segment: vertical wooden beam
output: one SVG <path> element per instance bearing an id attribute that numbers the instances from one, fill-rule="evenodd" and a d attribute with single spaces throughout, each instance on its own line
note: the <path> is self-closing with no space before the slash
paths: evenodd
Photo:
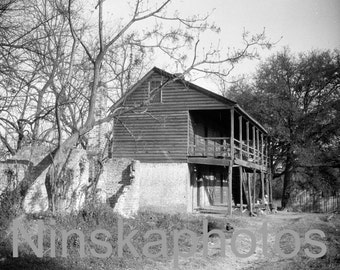
<path id="1" fill-rule="evenodd" d="M 261 183 L 262 197 L 262 203 L 264 203 L 265 195 L 265 189 L 264 184 L 265 186 L 264 181 L 264 173 L 262 169 L 261 171 Z"/>
<path id="2" fill-rule="evenodd" d="M 231 128 L 230 137 L 231 156 L 230 166 L 229 164 L 228 171 L 228 183 L 229 187 L 228 210 L 228 214 L 231 215 L 232 215 L 232 171 L 234 160 L 234 109 L 233 107 L 230 111 L 230 130 Z"/>
<path id="3" fill-rule="evenodd" d="M 256 139 L 255 132 L 255 126 L 252 127 L 253 138 L 252 136 L 253 142 L 253 163 L 255 163 L 256 159 L 256 147 L 255 143 Z"/>
<path id="4" fill-rule="evenodd" d="M 264 145 L 263 134 L 261 131 L 261 166 L 263 167 L 265 162 L 264 161 Z"/>
<path id="5" fill-rule="evenodd" d="M 270 144 L 270 140 L 269 136 L 267 136 L 266 143 L 266 147 L 267 163 L 267 169 L 271 166 L 270 159 L 270 154 L 269 150 L 270 150 L 269 148 Z"/>
<path id="6" fill-rule="evenodd" d="M 242 166 L 239 166 L 240 180 L 240 211 L 242 214 L 243 208 L 243 177 Z"/>
<path id="7" fill-rule="evenodd" d="M 247 121 L 246 124 L 246 139 L 247 149 L 247 153 L 248 161 L 250 156 L 249 153 L 249 142 L 250 144 L 249 139 L 249 121 Z"/>
<path id="8" fill-rule="evenodd" d="M 243 159 L 242 155 L 243 149 L 242 131 L 242 116 L 239 116 L 239 137 L 240 145 L 239 143 L 240 151 L 240 157 L 241 161 Z"/>
<path id="9" fill-rule="evenodd" d="M 228 214 L 231 215 L 232 215 L 232 173 L 233 163 L 233 159 L 232 161 L 231 159 L 230 164 L 228 168 L 228 192 L 229 190 L 228 199 Z"/>
<path id="10" fill-rule="evenodd" d="M 251 180 L 250 173 L 247 173 L 248 189 L 248 209 L 251 215 L 253 213 L 252 204 L 251 186 Z"/>
<path id="11" fill-rule="evenodd" d="M 259 143 L 260 145 L 259 135 L 259 131 L 260 130 L 256 129 L 256 133 L 257 147 L 257 156 L 258 154 L 257 164 L 261 163 L 260 162 L 260 147 Z"/>
<path id="12" fill-rule="evenodd" d="M 256 186 L 257 178 L 256 171 L 254 168 L 253 173 L 253 181 L 254 179 L 253 188 L 254 188 L 253 201 L 253 202 L 255 206 L 256 200 Z"/>
<path id="13" fill-rule="evenodd" d="M 190 118 L 190 114 L 188 110 L 187 113 L 187 156 L 189 156 L 190 152 L 190 125 L 191 123 Z"/>
<path id="14" fill-rule="evenodd" d="M 234 109 L 233 107 L 230 111 L 230 130 L 231 128 L 230 139 L 231 154 L 231 158 L 233 161 L 234 157 Z"/>

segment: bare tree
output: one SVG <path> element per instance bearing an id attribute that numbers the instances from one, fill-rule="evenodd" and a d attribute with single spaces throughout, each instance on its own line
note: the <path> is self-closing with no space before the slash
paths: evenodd
<path id="1" fill-rule="evenodd" d="M 17 81 L 14 94 L 10 95 L 8 84 L 0 86 L 6 96 L 7 116 L 0 119 L 0 123 L 5 129 L 8 125 L 17 134 L 16 139 L 20 143 L 20 136 L 25 136 L 25 132 L 31 136 L 31 142 L 47 142 L 52 150 L 37 166 L 30 166 L 25 177 L 18 187 L 23 197 L 34 180 L 49 166 L 46 182 L 51 210 L 58 211 L 58 198 L 63 189 L 61 181 L 68 158 L 73 147 L 79 144 L 86 148 L 86 136 L 93 127 L 112 120 L 119 114 L 135 109 L 114 105 L 115 98 L 122 95 L 140 76 L 149 66 L 152 53 L 160 54 L 178 66 L 182 74 L 172 80 L 176 80 L 185 75 L 206 76 L 215 76 L 224 79 L 239 60 L 257 56 L 253 48 L 270 46 L 263 33 L 252 36 L 248 33 L 243 33 L 244 49 L 225 51 L 217 46 L 206 48 L 200 44 L 200 35 L 206 31 L 219 32 L 219 27 L 208 23 L 209 15 L 183 18 L 177 13 L 169 14 L 170 0 L 152 2 L 140 0 L 135 0 L 131 7 L 131 15 L 123 24 L 109 25 L 103 13 L 105 0 L 94 0 L 92 9 L 96 15 L 95 22 L 87 19 L 81 2 L 69 0 L 35 0 L 27 3 L 32 12 L 32 25 L 16 33 L 6 42 L 1 42 L 0 46 L 12 50 L 6 65 L 12 72 L 0 75 L 9 81 Z M 102 119 L 95 119 L 96 104 L 99 88 L 101 83 L 105 83 L 114 91 L 109 91 L 112 107 Z M 5 136 L 0 138 L 11 153 L 15 153 Z M 141 31 L 145 23 L 150 22 L 151 18 L 155 22 L 147 30 Z M 135 107 L 147 106 L 149 101 L 145 101 Z M 10 124 L 7 120 L 11 117 L 15 120 Z M 168 79 L 161 87 L 173 81 Z M 19 21 L 25 17 L 19 16 Z M 160 89 L 154 89 L 154 94 Z"/>

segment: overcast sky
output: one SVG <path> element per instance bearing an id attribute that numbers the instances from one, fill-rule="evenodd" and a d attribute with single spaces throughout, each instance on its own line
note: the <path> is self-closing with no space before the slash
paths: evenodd
<path id="1" fill-rule="evenodd" d="M 215 23 L 222 28 L 220 35 L 209 36 L 201 41 L 207 44 L 220 42 L 225 47 L 238 47 L 241 43 L 241 35 L 244 28 L 252 33 L 261 33 L 265 27 L 267 36 L 272 42 L 280 40 L 278 44 L 270 51 L 264 51 L 260 52 L 262 59 L 279 50 L 288 45 L 294 53 L 303 52 L 315 49 L 331 49 L 340 48 L 340 0 L 173 0 L 172 8 L 180 11 L 183 15 L 188 16 L 196 14 L 205 14 L 214 10 L 210 17 L 210 21 Z M 234 73 L 236 75 L 244 73 L 249 74 L 254 71 L 258 61 L 249 62 L 249 61 L 238 66 Z M 107 0 L 108 12 L 117 15 L 117 2 L 114 0 Z M 154 64 L 164 69 L 168 64 L 161 61 Z"/>
<path id="2" fill-rule="evenodd" d="M 220 38 L 222 43 L 235 45 L 239 44 L 243 28 L 254 33 L 261 32 L 265 27 L 267 36 L 273 41 L 277 41 L 282 37 L 278 44 L 270 51 L 265 51 L 260 54 L 265 57 L 277 50 L 281 50 L 285 46 L 289 46 L 293 52 L 301 52 L 316 49 L 331 49 L 340 48 L 340 0 L 208 0 L 199 0 L 193 1 L 181 0 L 181 7 L 188 13 L 192 12 L 199 13 L 203 13 L 215 7 L 215 11 L 211 14 L 211 20 L 215 21 L 221 28 Z M 236 72 L 250 72 L 254 70 L 255 63 L 243 67 Z"/>

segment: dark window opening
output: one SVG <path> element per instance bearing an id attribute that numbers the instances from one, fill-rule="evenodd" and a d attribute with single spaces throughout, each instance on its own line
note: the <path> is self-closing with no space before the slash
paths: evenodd
<path id="1" fill-rule="evenodd" d="M 150 99 L 150 103 L 162 103 L 162 88 L 160 87 L 162 83 L 160 80 L 149 81 L 148 98 Z"/>

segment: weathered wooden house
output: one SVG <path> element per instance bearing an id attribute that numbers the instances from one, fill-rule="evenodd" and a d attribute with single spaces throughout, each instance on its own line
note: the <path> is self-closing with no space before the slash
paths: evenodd
<path id="1" fill-rule="evenodd" d="M 233 208 L 237 208 L 264 198 L 269 192 L 268 169 L 268 138 L 266 130 L 237 104 L 230 100 L 196 85 L 158 68 L 154 67 L 118 101 L 117 105 L 125 107 L 124 113 L 115 119 L 114 128 L 114 141 L 112 151 L 114 158 L 128 158 L 139 160 L 141 173 L 139 187 L 139 202 L 140 208 L 151 208 L 184 212 L 206 209 L 218 209 L 226 205 L 230 214 Z"/>

